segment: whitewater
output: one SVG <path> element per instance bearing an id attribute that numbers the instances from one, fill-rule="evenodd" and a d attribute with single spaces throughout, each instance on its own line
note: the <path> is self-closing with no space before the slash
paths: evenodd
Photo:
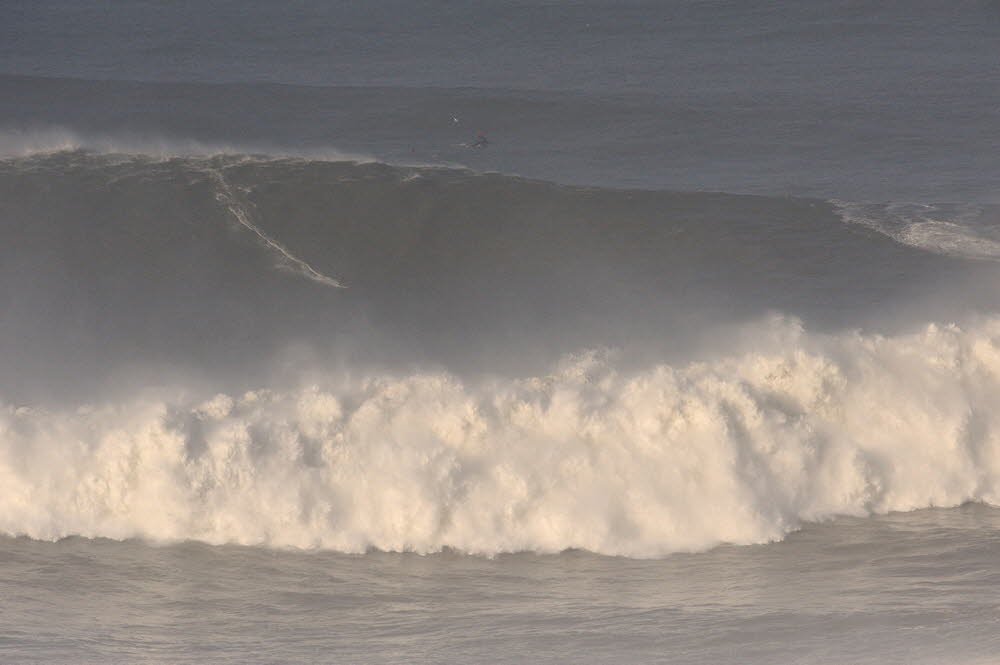
<path id="1" fill-rule="evenodd" d="M 782 351 L 752 353 L 681 368 L 663 366 L 624 375 L 601 353 L 566 359 L 554 374 L 472 387 L 447 374 L 371 377 L 326 391 L 315 386 L 292 392 L 253 391 L 236 396 L 220 394 L 200 404 L 154 401 L 90 406 L 66 413 L 7 406 L 3 414 L 0 474 L 6 492 L 0 527 L 8 533 L 52 540 L 72 535 L 330 549 L 346 552 L 385 551 L 437 552 L 445 548 L 473 554 L 580 549 L 607 555 L 650 557 L 677 551 L 699 551 L 723 543 L 748 544 L 778 540 L 807 521 L 1000 500 L 1000 455 L 995 408 L 1000 389 L 1000 322 L 992 318 L 968 330 L 932 326 L 918 334 L 893 339 L 855 334 L 818 340 L 787 319 L 761 324 L 760 335 L 782 339 Z"/>

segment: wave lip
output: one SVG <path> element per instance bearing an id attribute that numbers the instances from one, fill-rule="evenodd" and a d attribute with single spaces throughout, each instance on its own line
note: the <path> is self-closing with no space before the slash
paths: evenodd
<path id="1" fill-rule="evenodd" d="M 63 152 L 84 151 L 101 155 L 126 155 L 165 159 L 184 157 L 208 157 L 222 155 L 237 156 L 264 155 L 274 158 L 295 157 L 320 161 L 347 161 L 361 164 L 376 161 L 371 155 L 341 151 L 331 147 L 299 148 L 280 147 L 276 145 L 202 141 L 143 133 L 127 132 L 114 134 L 78 132 L 65 127 L 51 126 L 39 128 L 0 128 L 0 159 L 17 159 Z"/>
<path id="2" fill-rule="evenodd" d="M 264 390 L 192 403 L 147 400 L 61 412 L 6 407 L 0 416 L 0 531 L 49 540 L 66 536 L 184 540 L 363 552 L 369 549 L 432 552 L 447 548 L 488 555 L 511 551 L 557 552 L 571 547 L 635 558 L 701 550 L 723 543 L 749 544 L 778 540 L 804 522 L 841 514 L 862 515 L 978 501 L 1000 505 L 1000 319 L 987 320 L 969 328 L 930 326 L 918 334 L 894 337 L 853 334 L 830 337 L 807 334 L 794 320 L 776 319 L 760 325 L 760 350 L 685 367 L 657 366 L 634 374 L 619 371 L 612 358 L 593 352 L 568 359 L 550 375 L 474 386 L 447 374 L 386 375 L 287 392 Z"/>

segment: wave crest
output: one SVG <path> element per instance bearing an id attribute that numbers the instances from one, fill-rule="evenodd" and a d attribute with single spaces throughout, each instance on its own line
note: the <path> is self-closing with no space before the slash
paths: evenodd
<path id="1" fill-rule="evenodd" d="M 331 147 L 295 148 L 283 146 L 205 141 L 139 132 L 95 133 L 79 132 L 62 126 L 48 126 L 35 128 L 0 128 L 0 159 L 18 159 L 64 152 L 84 151 L 98 155 L 122 155 L 164 159 L 190 157 L 266 155 L 272 158 L 293 157 L 323 161 L 348 161 L 356 163 L 368 163 L 376 160 L 371 155 L 341 151 Z"/>

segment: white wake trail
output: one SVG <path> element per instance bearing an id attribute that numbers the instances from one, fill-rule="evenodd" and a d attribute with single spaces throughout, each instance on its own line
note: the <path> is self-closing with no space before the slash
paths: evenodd
<path id="1" fill-rule="evenodd" d="M 245 206 L 241 203 L 223 174 L 218 169 L 206 169 L 206 171 L 217 184 L 216 199 L 225 206 L 235 219 L 244 227 L 256 235 L 265 246 L 281 256 L 282 266 L 312 281 L 336 288 L 348 288 L 338 280 L 319 271 L 303 260 L 294 255 L 284 246 L 268 235 L 252 222 Z"/>

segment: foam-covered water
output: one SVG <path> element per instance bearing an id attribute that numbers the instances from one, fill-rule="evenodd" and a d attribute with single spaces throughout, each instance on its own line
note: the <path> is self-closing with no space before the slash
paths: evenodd
<path id="1" fill-rule="evenodd" d="M 868 226 L 891 237 L 901 243 L 936 253 L 971 259 L 996 260 L 1000 257 L 1000 210 L 996 206 L 971 204 L 923 204 L 901 203 L 880 204 L 835 202 L 845 220 Z"/>
<path id="2" fill-rule="evenodd" d="M 730 2 L 426 2 L 237 4 L 0 3 L 0 327 L 0 662 L 377 662 L 989 663 L 995 661 L 1000 437 L 1000 210 L 996 202 L 996 7 L 984 2 L 780 3 L 772 7 Z"/>
<path id="3" fill-rule="evenodd" d="M 968 330 L 932 327 L 918 334 L 891 339 L 857 334 L 815 339 L 792 322 L 776 320 L 760 326 L 777 348 L 684 367 L 659 366 L 635 373 L 620 373 L 609 359 L 592 354 L 568 359 L 550 375 L 471 386 L 446 373 L 357 378 L 333 387 L 218 395 L 202 403 L 144 400 L 64 411 L 6 407 L 1 424 L 0 479 L 5 489 L 0 531 L 48 540 L 72 535 L 360 551 L 372 549 L 429 553 L 448 549 L 473 554 L 580 549 L 607 555 L 651 557 L 678 551 L 700 551 L 722 543 L 749 544 L 780 540 L 807 521 L 982 502 L 1000 504 L 1000 442 L 994 406 L 1000 397 L 1000 322 L 988 319 Z"/>

